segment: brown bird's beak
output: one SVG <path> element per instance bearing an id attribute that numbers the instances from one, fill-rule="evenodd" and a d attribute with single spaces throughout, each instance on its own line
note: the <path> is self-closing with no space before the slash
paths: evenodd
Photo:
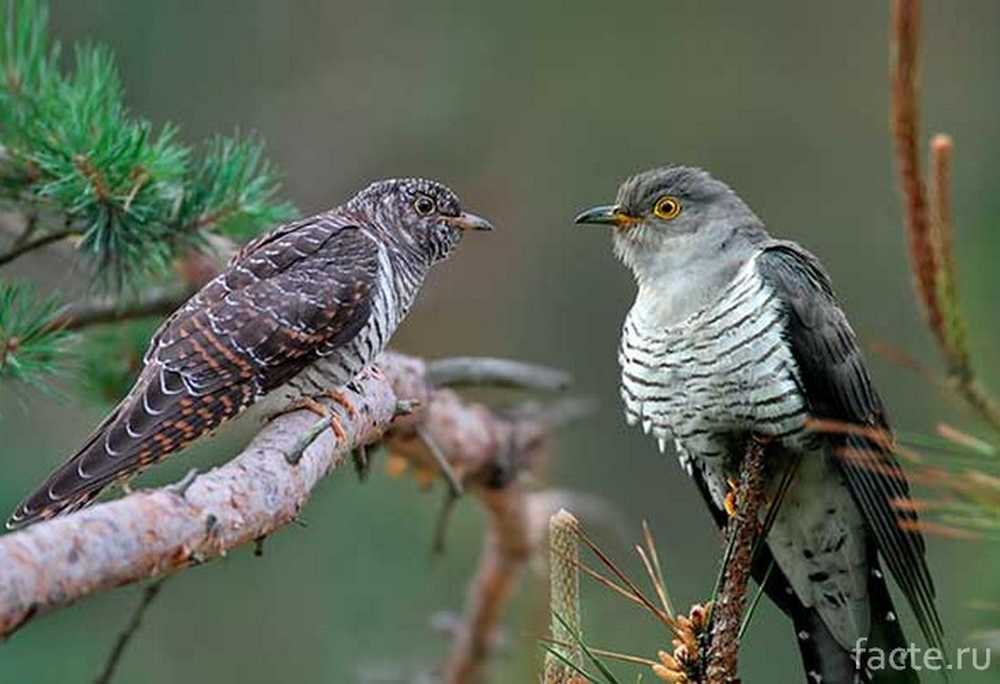
<path id="1" fill-rule="evenodd" d="M 492 224 L 482 217 L 466 212 L 462 212 L 459 216 L 448 219 L 449 224 L 461 230 L 467 230 L 490 231 L 494 230 Z"/>
<path id="2" fill-rule="evenodd" d="M 574 221 L 578 224 L 611 225 L 620 228 L 626 227 L 633 223 L 635 219 L 624 212 L 620 206 L 616 205 L 606 205 L 592 208 L 583 212 L 576 217 Z"/>

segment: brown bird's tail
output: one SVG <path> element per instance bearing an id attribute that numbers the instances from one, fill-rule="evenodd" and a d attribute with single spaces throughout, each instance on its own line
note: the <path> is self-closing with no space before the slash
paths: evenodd
<path id="1" fill-rule="evenodd" d="M 154 363 L 147 366 L 132 390 L 113 412 L 98 426 L 79 451 L 53 472 L 39 488 L 19 505 L 7 522 L 7 529 L 14 529 L 77 510 L 89 504 L 106 488 L 117 481 L 123 481 L 179 450 L 241 412 L 256 399 L 250 384 L 237 382 L 229 384 L 219 383 L 209 391 L 187 384 L 180 374 L 166 369 Z"/>

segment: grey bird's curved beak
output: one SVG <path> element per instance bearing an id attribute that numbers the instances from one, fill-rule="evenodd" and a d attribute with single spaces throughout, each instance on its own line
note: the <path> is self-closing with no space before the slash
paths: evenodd
<path id="1" fill-rule="evenodd" d="M 575 223 L 580 224 L 609 225 L 623 227 L 631 223 L 634 219 L 626 214 L 619 205 L 606 205 L 594 207 L 579 214 L 574 220 Z"/>
<path id="2" fill-rule="evenodd" d="M 477 215 L 466 212 L 462 212 L 459 216 L 450 218 L 448 221 L 449 224 L 461 230 L 493 231 L 494 227 L 489 221 Z"/>

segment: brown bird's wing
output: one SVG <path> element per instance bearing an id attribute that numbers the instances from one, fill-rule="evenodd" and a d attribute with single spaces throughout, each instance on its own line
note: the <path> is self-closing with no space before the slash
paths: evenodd
<path id="1" fill-rule="evenodd" d="M 8 522 L 10 529 L 85 506 L 111 483 L 159 461 L 238 414 L 264 394 L 282 385 L 314 360 L 351 340 L 369 319 L 373 291 L 378 281 L 378 245 L 364 230 L 339 213 L 331 213 L 284 226 L 244 247 L 225 270 L 167 319 L 154 336 L 144 359 L 145 367 L 128 395 L 94 432 L 84 446 L 18 507 Z"/>
<path id="2" fill-rule="evenodd" d="M 828 275 L 815 257 L 794 243 L 772 240 L 757 259 L 757 265 L 762 276 L 780 296 L 788 311 L 786 335 L 799 368 L 812 416 L 871 429 L 892 438 L 883 406 L 873 385 L 853 330 L 835 298 Z M 855 432 L 827 435 L 855 502 L 862 512 L 879 551 L 909 602 L 929 643 L 937 648 L 942 646 L 942 627 L 934 603 L 935 591 L 925 559 L 923 538 L 916 526 L 916 514 L 906 505 L 910 499 L 909 487 L 902 468 L 884 439 L 874 439 Z"/>

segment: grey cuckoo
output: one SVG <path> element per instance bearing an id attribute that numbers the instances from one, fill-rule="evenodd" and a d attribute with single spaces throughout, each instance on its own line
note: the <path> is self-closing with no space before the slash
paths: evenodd
<path id="1" fill-rule="evenodd" d="M 596 207 L 577 216 L 577 223 L 611 225 L 615 253 L 634 274 L 639 292 L 625 320 L 619 351 L 625 418 L 657 439 L 661 452 L 673 443 L 682 465 L 696 482 L 719 525 L 724 523 L 729 481 L 738 476 L 740 460 L 751 435 L 764 438 L 769 495 L 781 502 L 754 566 L 758 581 L 774 562 L 765 590 L 778 606 L 791 617 L 810 684 L 862 681 L 916 681 L 914 672 L 871 672 L 858 646 L 887 649 L 906 645 L 880 567 L 885 563 L 901 589 L 930 645 L 941 647 L 942 629 L 934 603 L 934 588 L 925 561 L 923 540 L 905 506 L 909 486 L 889 447 L 887 419 L 854 334 L 834 295 L 829 277 L 817 258 L 796 244 L 771 238 L 761 220 L 728 186 L 698 169 L 676 166 L 640 173 L 620 185 L 615 205 Z M 806 424 L 810 416 L 862 427 L 821 435 Z"/>
<path id="2" fill-rule="evenodd" d="M 488 221 L 462 210 L 457 195 L 440 183 L 419 178 L 375 182 L 341 206 L 324 213 L 283 225 L 247 244 L 217 276 L 165 321 L 150 341 L 142 370 L 130 392 L 76 452 L 15 510 L 7 527 L 17 527 L 83 507 L 112 482 L 129 477 L 218 427 L 266 395 L 276 393 L 319 410 L 312 396 L 327 395 L 344 402 L 340 391 L 372 363 L 409 310 L 431 266 L 447 257 L 467 229 L 491 230 Z M 333 414 L 333 429 L 340 428 Z"/>

